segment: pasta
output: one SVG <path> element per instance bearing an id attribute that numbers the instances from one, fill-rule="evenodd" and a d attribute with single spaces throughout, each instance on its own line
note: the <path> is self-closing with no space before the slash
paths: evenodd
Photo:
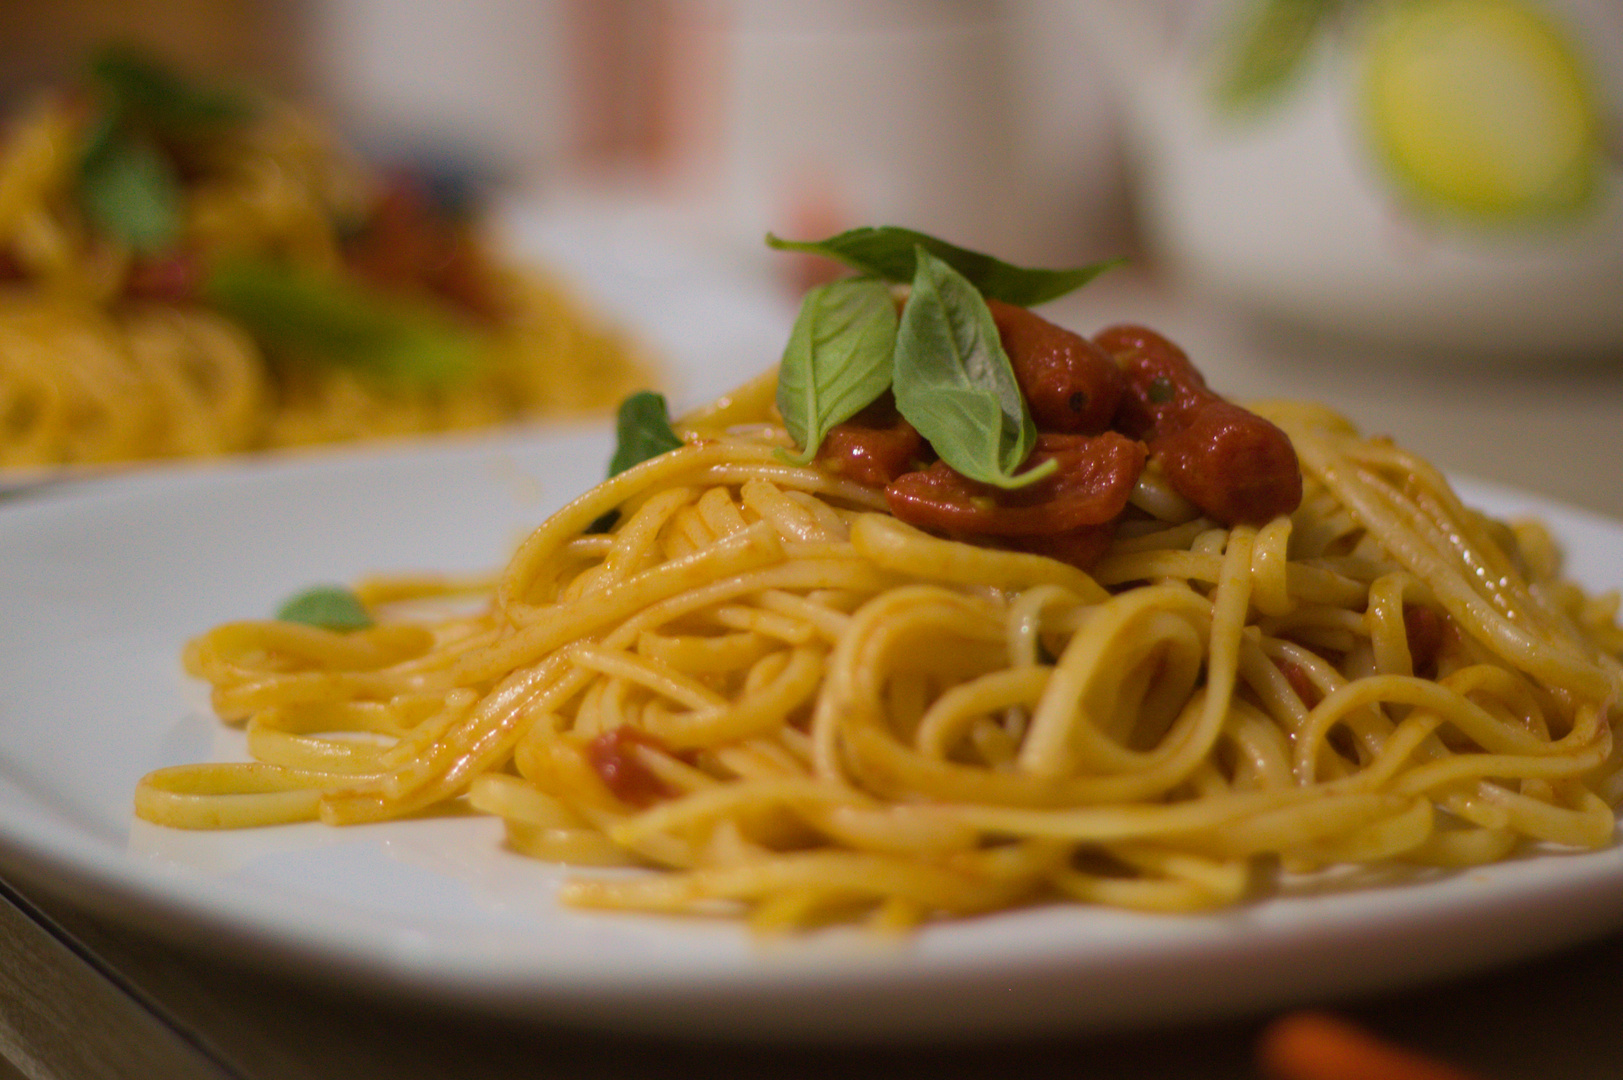
<path id="1" fill-rule="evenodd" d="M 443 211 L 420 184 L 388 176 L 353 159 L 305 113 L 285 103 L 237 101 L 208 95 L 136 60 L 113 56 L 86 87 L 47 97 L 16 117 L 0 147 L 0 467 L 46 466 L 205 455 L 499 424 L 539 415 L 605 411 L 649 375 L 647 364 L 617 334 L 596 323 L 558 279 L 500 256 L 462 217 Z"/>
<path id="2" fill-rule="evenodd" d="M 1174 488 L 1158 458 L 1144 468 L 1098 556 L 1069 562 L 1015 542 L 951 536 L 904 521 L 885 491 L 818 457 L 797 465 L 774 371 L 674 425 L 681 444 L 613 476 L 540 524 L 491 582 L 377 577 L 354 589 L 374 624 L 347 632 L 284 621 L 244 621 L 211 629 L 187 645 L 186 670 L 210 683 L 219 716 L 245 726 L 253 762 L 183 765 L 151 773 L 135 793 L 139 816 L 169 826 L 215 829 L 315 819 L 338 825 L 403 817 L 460 802 L 503 819 L 510 849 L 540 859 L 601 868 L 563 886 L 564 902 L 598 908 L 739 915 L 763 933 L 853 920 L 884 930 L 1036 903 L 1077 902 L 1156 912 L 1199 911 L 1242 903 L 1310 874 L 1352 883 L 1478 865 L 1536 847 L 1591 849 L 1610 844 L 1623 783 L 1611 730 L 1623 681 L 1617 594 L 1592 597 L 1561 577 L 1556 544 L 1537 523 L 1502 524 L 1465 507 L 1434 467 L 1318 405 L 1273 403 L 1254 410 L 1286 434 L 1302 465 L 1300 502 L 1259 522 L 1219 523 Z"/>

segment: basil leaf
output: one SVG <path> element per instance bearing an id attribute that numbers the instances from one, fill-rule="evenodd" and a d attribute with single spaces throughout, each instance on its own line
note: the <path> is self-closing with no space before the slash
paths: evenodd
<path id="1" fill-rule="evenodd" d="M 191 84 L 167 67 L 140 52 L 126 47 L 108 47 L 92 60 L 89 75 L 108 100 L 111 108 L 164 134 L 179 137 L 201 134 L 250 120 L 256 110 L 248 98 L 223 89 Z"/>
<path id="2" fill-rule="evenodd" d="M 1320 30 L 1339 5 L 1341 0 L 1253 0 L 1238 10 L 1238 20 L 1229 27 L 1225 51 L 1214 91 L 1219 105 L 1231 110 L 1250 109 L 1274 101 L 1303 69 Z"/>
<path id="3" fill-rule="evenodd" d="M 910 296 L 900 318 L 892 386 L 899 412 L 952 468 L 968 478 L 1005 488 L 1021 487 L 1052 472 L 1052 460 L 1047 466 L 1015 475 L 1035 444 L 1036 430 L 985 300 L 966 277 L 921 247 L 916 253 L 917 267 Z"/>
<path id="4" fill-rule="evenodd" d="M 101 231 L 141 252 L 155 252 L 171 247 L 179 238 L 182 226 L 182 194 L 180 180 L 168 159 L 152 139 L 105 128 L 95 139 L 80 161 L 78 184 L 78 202 L 93 225 Z"/>
<path id="5" fill-rule="evenodd" d="M 206 135 L 247 120 L 254 111 L 246 99 L 223 91 L 193 87 L 165 68 L 130 49 L 112 48 L 97 56 L 89 71 L 101 107 L 88 126 L 79 161 L 77 197 L 89 221 L 103 233 L 142 252 L 154 252 L 174 246 L 181 236 L 183 195 L 181 180 L 165 146 Z"/>
<path id="6" fill-rule="evenodd" d="M 405 383 L 444 385 L 470 375 L 481 359 L 478 335 L 426 300 L 389 296 L 354 280 L 274 262 L 240 259 L 224 261 L 213 267 L 204 285 L 206 296 L 222 310 L 236 318 L 282 360 L 310 360 L 352 367 Z"/>
<path id="7" fill-rule="evenodd" d="M 789 241 L 768 233 L 766 243 L 775 249 L 811 253 L 837 259 L 861 271 L 900 283 L 912 280 L 917 270 L 916 250 L 922 249 L 945 262 L 963 276 L 984 296 L 1029 308 L 1050 301 L 1087 284 L 1101 273 L 1123 261 L 1118 259 L 1070 269 L 1031 269 L 1014 266 L 988 255 L 965 249 L 920 232 L 893 226 L 856 228 L 821 241 Z"/>
<path id="8" fill-rule="evenodd" d="M 373 620 L 357 596 L 350 590 L 336 586 L 317 586 L 295 595 L 282 604 L 275 615 L 277 619 L 333 630 L 341 631 L 363 629 L 373 625 Z"/>
<path id="9" fill-rule="evenodd" d="M 650 391 L 639 391 L 623 400 L 617 412 L 617 449 L 610 462 L 609 473 L 611 477 L 627 470 L 640 463 L 682 446 L 683 442 L 672 429 L 666 400 L 663 395 Z"/>
<path id="10" fill-rule="evenodd" d="M 652 391 L 640 391 L 630 395 L 622 401 L 618 409 L 616 423 L 617 445 L 608 467 L 608 476 L 613 477 L 645 461 L 682 446 L 683 442 L 672 428 L 666 400 L 663 395 Z M 592 521 L 584 530 L 587 535 L 608 533 L 621 520 L 620 508 L 611 508 Z"/>
<path id="11" fill-rule="evenodd" d="M 789 433 L 803 451 L 792 461 L 802 465 L 813 458 L 829 429 L 873 402 L 889 387 L 898 326 L 897 308 L 888 286 L 878 279 L 865 277 L 839 281 L 814 288 L 805 295 L 780 366 L 776 400 Z"/>

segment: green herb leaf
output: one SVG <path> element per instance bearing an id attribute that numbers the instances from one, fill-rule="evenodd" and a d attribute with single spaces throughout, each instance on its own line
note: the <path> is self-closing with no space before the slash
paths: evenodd
<path id="1" fill-rule="evenodd" d="M 80 153 L 77 196 L 91 224 L 111 237 L 143 252 L 163 251 L 179 241 L 182 225 L 182 186 L 166 146 L 207 136 L 252 117 L 254 110 L 247 99 L 218 89 L 193 87 L 167 69 L 130 49 L 110 48 L 97 57 L 88 72 L 100 103 L 100 111 L 93 117 Z"/>
<path id="2" fill-rule="evenodd" d="M 97 229 L 141 252 L 153 252 L 169 248 L 179 239 L 182 225 L 182 194 L 179 178 L 167 157 L 150 138 L 109 129 L 95 139 L 80 162 L 78 192 L 80 206 Z"/>
<path id="3" fill-rule="evenodd" d="M 387 295 L 356 281 L 283 264 L 253 260 L 227 260 L 213 267 L 204 285 L 208 299 L 240 321 L 284 361 L 308 360 L 353 367 L 405 383 L 444 385 L 470 375 L 480 362 L 479 336 L 428 301 Z"/>
<path id="4" fill-rule="evenodd" d="M 666 400 L 663 395 L 652 391 L 640 391 L 630 395 L 622 401 L 618 409 L 616 422 L 617 446 L 608 467 L 608 476 L 613 477 L 645 461 L 682 446 L 684 441 L 673 431 Z M 593 521 L 584 529 L 587 534 L 607 533 L 618 523 L 622 515 L 619 508 L 610 508 Z"/>
<path id="5" fill-rule="evenodd" d="M 1214 92 L 1219 105 L 1235 111 L 1257 107 L 1275 101 L 1304 68 L 1321 29 L 1338 8 L 1342 0 L 1253 0 L 1237 10 L 1237 21 L 1230 28 Z"/>
<path id="6" fill-rule="evenodd" d="M 114 46 L 101 51 L 92 61 L 89 75 L 114 110 L 164 135 L 183 137 L 203 134 L 244 122 L 254 116 L 257 108 L 249 98 L 222 88 L 191 83 L 152 58 L 130 47 Z"/>
<path id="7" fill-rule="evenodd" d="M 1021 487 L 1051 472 L 1054 463 L 1016 475 L 1036 441 L 1035 427 L 985 300 L 969 279 L 921 247 L 916 253 L 917 271 L 899 325 L 892 387 L 899 411 L 951 467 L 966 477 L 1003 488 Z"/>
<path id="8" fill-rule="evenodd" d="M 282 604 L 275 615 L 277 619 L 338 631 L 363 629 L 373 625 L 373 620 L 356 595 L 348 589 L 337 586 L 317 586 L 295 595 Z"/>
<path id="9" fill-rule="evenodd" d="M 610 462 L 609 473 L 611 477 L 627 470 L 638 464 L 684 445 L 671 426 L 667 403 L 663 395 L 650 391 L 639 391 L 623 400 L 617 412 L 617 449 Z"/>
<path id="10" fill-rule="evenodd" d="M 766 241 L 772 248 L 823 255 L 891 281 L 906 282 L 914 279 L 917 263 L 915 252 L 921 248 L 943 261 L 968 280 L 983 296 L 1030 308 L 1057 298 L 1081 287 L 1123 260 L 1111 260 L 1088 266 L 1065 269 L 1031 269 L 1014 266 L 988 255 L 965 249 L 920 232 L 893 226 L 856 228 L 821 241 L 789 241 L 768 233 Z"/>
<path id="11" fill-rule="evenodd" d="M 850 418 L 889 388 L 898 327 L 896 306 L 887 284 L 866 276 L 839 281 L 811 289 L 804 298 L 780 366 L 776 400 L 789 434 L 803 450 L 793 461 L 802 465 L 812 459 L 830 428 Z"/>

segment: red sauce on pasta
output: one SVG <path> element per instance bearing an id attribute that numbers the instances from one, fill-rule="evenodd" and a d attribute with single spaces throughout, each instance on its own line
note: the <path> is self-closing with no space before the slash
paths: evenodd
<path id="1" fill-rule="evenodd" d="M 892 514 L 910 524 L 960 539 L 993 538 L 1006 546 L 1048 554 L 1086 569 L 1105 551 L 1146 464 L 1152 461 L 1177 493 L 1222 525 L 1261 524 L 1294 510 L 1303 496 L 1300 467 L 1288 437 L 1276 425 L 1212 392 L 1183 351 L 1153 330 L 1129 325 L 1110 327 L 1090 341 L 1023 308 L 993 300 L 989 304 L 1000 338 L 1040 435 L 1026 468 L 1054 460 L 1059 468 L 1049 477 L 1022 488 L 1006 489 L 968 479 L 935 458 L 929 446 L 896 411 L 889 395 L 829 432 L 816 455 L 822 467 L 884 490 Z"/>
<path id="2" fill-rule="evenodd" d="M 639 759 L 634 749 L 639 744 L 663 750 L 660 740 L 647 732 L 627 726 L 618 726 L 592 739 L 586 746 L 585 755 L 589 764 L 615 797 L 633 806 L 645 806 L 660 799 L 670 797 L 676 793 Z"/>

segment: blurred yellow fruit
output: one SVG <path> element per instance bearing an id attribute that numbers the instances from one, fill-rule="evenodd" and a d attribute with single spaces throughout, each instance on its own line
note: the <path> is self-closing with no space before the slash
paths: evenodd
<path id="1" fill-rule="evenodd" d="M 1525 0 L 1398 0 L 1378 8 L 1368 43 L 1364 89 L 1367 126 L 1377 154 L 1416 200 L 1453 215 L 1509 222 L 1569 214 L 1585 205 L 1596 191 L 1601 142 L 1596 96 L 1578 52 L 1562 27 Z"/>

